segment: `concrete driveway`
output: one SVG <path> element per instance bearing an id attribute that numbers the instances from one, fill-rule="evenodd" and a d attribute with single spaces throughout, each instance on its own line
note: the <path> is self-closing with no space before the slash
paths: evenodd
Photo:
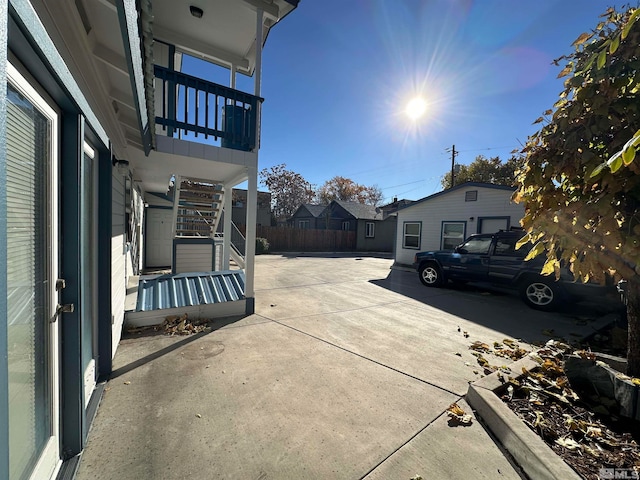
<path id="1" fill-rule="evenodd" d="M 588 334 L 600 325 L 586 313 L 535 313 L 513 296 L 474 290 L 427 289 L 420 284 L 415 273 L 390 270 L 392 260 L 378 257 L 269 255 L 256 257 L 256 315 L 216 322 L 211 332 L 186 338 L 158 335 L 136 336 L 123 339 L 115 359 L 114 373 L 106 389 L 77 473 L 77 479 L 357 479 L 464 478 L 521 478 L 476 419 L 470 427 L 449 425 L 446 410 L 453 401 L 469 411 L 464 399 L 468 384 L 481 376 L 467 346 L 473 341 L 493 342 L 507 338 L 547 341 L 549 332 L 569 338 Z"/>

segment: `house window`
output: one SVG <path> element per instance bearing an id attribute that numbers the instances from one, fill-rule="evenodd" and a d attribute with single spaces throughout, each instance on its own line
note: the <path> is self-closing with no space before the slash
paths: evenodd
<path id="1" fill-rule="evenodd" d="M 452 250 L 464 241 L 465 222 L 443 222 L 442 230 L 441 247 L 442 250 Z"/>
<path id="2" fill-rule="evenodd" d="M 405 222 L 403 226 L 403 248 L 414 249 L 419 249 L 421 242 L 421 222 Z"/>
<path id="3" fill-rule="evenodd" d="M 308 229 L 310 228 L 310 224 L 309 220 L 299 220 L 298 223 L 298 228 L 301 229 Z"/>
<path id="4" fill-rule="evenodd" d="M 477 190 L 473 190 L 471 191 L 466 191 L 465 194 L 465 202 L 477 201 L 478 192 Z"/>
<path id="5" fill-rule="evenodd" d="M 365 237 L 368 238 L 373 238 L 375 235 L 375 223 L 373 222 L 366 222 L 365 225 Z"/>
<path id="6" fill-rule="evenodd" d="M 342 229 L 343 231 L 347 231 L 350 230 L 350 222 L 348 221 L 343 221 L 342 224 Z"/>

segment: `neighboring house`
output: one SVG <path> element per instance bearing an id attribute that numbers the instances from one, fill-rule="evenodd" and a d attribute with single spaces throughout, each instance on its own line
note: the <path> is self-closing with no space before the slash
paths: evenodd
<path id="1" fill-rule="evenodd" d="M 254 261 L 258 195 L 258 153 L 260 125 L 262 48 L 271 28 L 297 7 L 298 0 L 250 0 L 191 2 L 168 0 L 6 0 L 0 18 L 0 231 L 5 232 L 0 248 L 0 321 L 0 479 L 47 479 L 72 477 L 112 365 L 124 322 L 127 281 L 154 249 L 172 248 L 172 263 L 187 257 L 210 278 L 227 278 L 235 296 L 221 292 L 214 316 L 254 313 Z M 222 269 L 229 269 L 231 214 L 223 223 L 224 239 L 215 247 L 207 236 L 220 220 L 221 210 L 232 211 L 232 187 L 247 182 L 247 244 L 242 271 L 211 272 L 212 248 L 220 248 Z M 187 54 L 229 69 L 229 87 L 184 73 L 183 58 Z M 237 73 L 255 77 L 251 93 L 236 90 Z M 152 297 L 165 308 L 181 295 Z M 173 181 L 177 195 L 166 196 Z M 204 301 L 204 296 L 194 295 L 195 303 Z M 159 311 L 151 321 L 164 317 Z M 173 226 L 167 236 L 167 222 Z"/>
<path id="2" fill-rule="evenodd" d="M 356 232 L 356 251 L 372 251 L 389 252 L 393 251 L 395 233 L 396 229 L 396 215 L 386 215 L 381 208 L 359 203 L 333 200 L 318 217 L 318 228 L 352 231 Z"/>
<path id="3" fill-rule="evenodd" d="M 397 213 L 397 225 L 395 259 L 395 264 L 406 265 L 412 264 L 415 253 L 419 251 L 453 249 L 472 233 L 491 233 L 520 226 L 519 221 L 524 216 L 524 206 L 510 200 L 516 188 L 491 184 L 468 182 L 418 200 L 406 207 L 399 209 Z"/>
<path id="4" fill-rule="evenodd" d="M 399 209 L 403 208 L 415 202 L 413 200 L 403 199 L 398 200 L 397 197 L 394 197 L 392 202 L 383 206 L 379 207 L 382 211 L 385 216 L 391 215 L 397 212 Z"/>
<path id="5" fill-rule="evenodd" d="M 327 205 L 311 204 L 302 204 L 296 211 L 291 218 L 287 220 L 287 226 L 302 229 L 321 229 L 319 221 L 322 219 L 321 216 Z M 322 228 L 324 228 L 324 224 L 322 224 Z"/>
<path id="6" fill-rule="evenodd" d="M 242 189 L 233 189 L 232 212 L 232 220 L 237 225 L 244 225 L 246 220 L 247 206 L 247 191 Z M 257 221 L 257 226 L 270 226 L 272 218 L 271 201 L 271 192 L 258 192 Z"/>

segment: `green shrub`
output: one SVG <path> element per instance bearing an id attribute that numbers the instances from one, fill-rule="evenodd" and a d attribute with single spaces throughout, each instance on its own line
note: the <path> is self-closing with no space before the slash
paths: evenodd
<path id="1" fill-rule="evenodd" d="M 269 251 L 270 246 L 268 240 L 265 238 L 258 237 L 257 239 L 256 237 L 256 246 L 255 251 L 256 255 L 268 253 Z"/>

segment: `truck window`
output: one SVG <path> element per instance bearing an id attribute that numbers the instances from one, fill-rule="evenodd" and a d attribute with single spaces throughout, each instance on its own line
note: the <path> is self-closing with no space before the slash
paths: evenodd
<path id="1" fill-rule="evenodd" d="M 494 255 L 503 256 L 516 256 L 520 252 L 516 253 L 515 246 L 517 239 L 515 238 L 505 238 L 503 239 L 498 239 L 495 246 Z"/>
<path id="2" fill-rule="evenodd" d="M 459 248 L 460 253 L 475 254 L 487 254 L 492 241 L 492 237 L 479 237 L 477 238 L 473 238 L 462 244 Z"/>

